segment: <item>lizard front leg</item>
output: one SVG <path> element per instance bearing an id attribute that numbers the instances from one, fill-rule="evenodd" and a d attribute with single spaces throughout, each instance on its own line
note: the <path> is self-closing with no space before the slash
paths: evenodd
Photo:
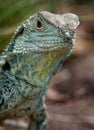
<path id="1" fill-rule="evenodd" d="M 45 130 L 46 128 L 47 120 L 46 116 L 46 112 L 45 105 L 43 100 L 41 100 L 38 105 L 38 107 L 36 111 L 30 116 L 30 120 L 28 130 Z"/>

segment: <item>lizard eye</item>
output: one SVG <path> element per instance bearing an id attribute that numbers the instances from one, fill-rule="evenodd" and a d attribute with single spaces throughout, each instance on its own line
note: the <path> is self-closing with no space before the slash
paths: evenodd
<path id="1" fill-rule="evenodd" d="M 42 23 L 38 20 L 37 19 L 37 24 L 36 25 L 38 29 L 41 29 L 43 27 Z"/>

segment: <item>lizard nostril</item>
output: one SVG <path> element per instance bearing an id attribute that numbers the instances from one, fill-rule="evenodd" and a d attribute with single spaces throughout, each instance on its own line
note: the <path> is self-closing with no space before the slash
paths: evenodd
<path id="1" fill-rule="evenodd" d="M 65 41 L 68 42 L 71 40 L 71 36 L 69 32 L 66 32 L 65 35 Z"/>
<path id="2" fill-rule="evenodd" d="M 70 37 L 66 37 L 66 41 L 70 41 L 72 39 Z"/>

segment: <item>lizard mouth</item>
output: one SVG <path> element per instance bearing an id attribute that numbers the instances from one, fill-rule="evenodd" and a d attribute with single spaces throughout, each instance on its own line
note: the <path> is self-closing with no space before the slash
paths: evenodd
<path id="1" fill-rule="evenodd" d="M 50 50 L 48 51 L 52 50 L 63 49 L 64 47 L 68 47 L 68 48 L 72 46 L 73 46 L 72 42 L 67 42 L 69 43 L 62 41 L 64 40 L 61 39 L 57 40 L 41 40 L 43 41 L 39 40 L 35 41 L 37 40 L 30 41 L 32 40 L 28 41 L 25 41 L 29 43 L 32 42 L 32 44 L 33 42 L 32 47 L 36 49 L 41 49 L 41 51 L 44 50 Z"/>
<path id="2" fill-rule="evenodd" d="M 41 41 L 34 41 L 28 40 L 30 41 L 27 40 L 23 42 L 25 42 L 25 44 L 20 44 L 19 41 L 16 45 L 16 49 L 15 47 L 14 51 L 15 49 L 14 54 L 15 52 L 18 53 L 24 52 L 22 53 L 32 52 L 37 53 L 35 52 L 40 53 L 44 53 L 48 52 L 46 53 L 50 52 L 65 51 L 65 49 L 68 53 L 69 50 L 72 50 L 74 45 L 72 44 L 74 43 L 68 43 L 60 40 L 56 41 L 52 40 L 54 41 L 49 40 L 48 42 L 48 40 L 44 41 L 45 40 Z"/>
<path id="3" fill-rule="evenodd" d="M 45 41 L 45 42 L 40 44 L 38 43 L 33 43 L 38 47 L 44 49 L 50 49 L 56 47 L 61 47 L 62 45 L 62 44 L 59 43 L 61 42 L 55 42 L 57 43 L 49 41 Z M 63 45 L 64 46 L 66 43 L 63 43 Z M 45 43 L 47 44 L 44 44 Z M 53 45 L 53 43 L 54 43 L 54 44 Z"/>
<path id="4" fill-rule="evenodd" d="M 34 43 L 37 48 L 40 49 L 42 50 L 40 51 L 47 51 L 45 50 L 49 51 L 63 49 L 65 46 L 66 48 L 66 43 L 62 44 L 64 45 L 60 44 L 53 44 L 49 45 L 51 44 L 45 44 L 47 45 L 41 44 L 41 45 L 38 43 L 39 44 L 35 43 Z"/>
<path id="5" fill-rule="evenodd" d="M 36 50 L 39 49 L 37 50 L 46 51 L 57 51 L 62 50 L 66 48 L 68 51 L 68 49 L 72 49 L 73 48 L 73 44 L 71 43 L 67 43 L 63 41 L 45 41 L 43 42 L 44 41 L 40 42 L 36 43 L 38 42 L 34 42 L 34 46 L 36 46 Z"/>

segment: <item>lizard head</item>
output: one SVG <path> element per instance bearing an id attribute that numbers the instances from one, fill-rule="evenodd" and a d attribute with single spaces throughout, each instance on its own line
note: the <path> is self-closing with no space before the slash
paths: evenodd
<path id="1" fill-rule="evenodd" d="M 79 21 L 78 16 L 74 15 L 76 14 L 66 13 L 62 15 L 59 15 L 53 14 L 49 12 L 45 11 L 41 11 L 43 12 L 39 12 L 31 17 L 27 20 L 22 23 L 17 29 L 17 30 L 14 35 L 13 39 L 14 43 L 13 50 L 14 53 L 27 53 L 32 51 L 33 52 L 40 52 L 40 53 L 52 51 L 56 51 L 61 49 L 63 51 L 65 50 L 68 54 L 70 50 L 71 51 L 74 46 L 75 33 L 76 29 L 79 24 Z"/>
<path id="2" fill-rule="evenodd" d="M 10 61 L 11 69 L 12 73 L 17 76 L 28 81 L 28 80 L 33 84 L 39 86 L 45 86 L 49 82 L 52 75 L 56 73 L 61 64 L 70 53 L 72 50 L 74 46 L 75 35 L 78 24 L 79 26 L 79 21 L 78 17 L 74 14 L 68 13 L 62 14 L 64 15 L 53 14 L 49 12 L 45 11 L 42 11 L 32 16 L 21 24 L 17 29 L 13 37 L 11 42 L 8 47 L 5 51 L 6 53 L 8 52 L 9 57 L 8 61 Z M 10 58 L 9 51 L 13 56 L 14 57 Z M 19 70 L 20 68 L 20 72 L 19 74 Z"/>

